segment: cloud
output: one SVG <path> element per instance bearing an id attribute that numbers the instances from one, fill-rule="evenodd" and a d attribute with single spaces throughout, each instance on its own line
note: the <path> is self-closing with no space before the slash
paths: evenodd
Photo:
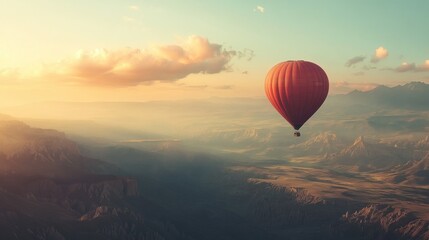
<path id="1" fill-rule="evenodd" d="M 190 36 L 185 41 L 178 45 L 172 45 L 158 46 L 147 49 L 125 48 L 117 50 L 98 49 L 90 50 L 80 50 L 73 57 L 62 60 L 58 64 L 50 66 L 44 71 L 44 75 L 69 81 L 78 83 L 94 85 L 115 86 L 132 86 L 142 84 L 150 84 L 157 81 L 173 82 L 189 75 L 201 73 L 206 74 L 213 74 L 229 70 L 230 68 L 229 63 L 233 57 L 238 55 L 237 51 L 231 50 L 225 50 L 220 44 L 210 43 L 208 39 L 198 36 Z"/>
<path id="2" fill-rule="evenodd" d="M 238 51 L 238 58 L 246 58 L 247 61 L 251 61 L 255 55 L 253 50 L 249 49 L 245 49 L 242 51 Z"/>
<path id="3" fill-rule="evenodd" d="M 394 71 L 399 72 L 403 72 L 414 71 L 416 70 L 416 66 L 415 63 L 411 63 L 403 62 L 402 64 L 394 69 Z"/>
<path id="4" fill-rule="evenodd" d="M 418 66 L 416 69 L 416 71 L 429 71 L 429 60 L 426 60 L 423 64 Z"/>
<path id="5" fill-rule="evenodd" d="M 259 6 L 255 6 L 257 7 L 253 10 L 256 12 L 262 13 L 263 14 L 265 10 L 264 7 L 257 5 Z"/>
<path id="6" fill-rule="evenodd" d="M 354 90 L 364 91 L 368 91 L 373 89 L 380 85 L 379 84 L 371 83 L 354 83 L 343 81 L 339 82 L 334 82 L 330 83 L 330 92 L 334 94 L 343 94 L 348 93 Z"/>
<path id="7" fill-rule="evenodd" d="M 358 63 L 363 61 L 366 57 L 364 56 L 358 56 L 354 57 L 348 60 L 345 64 L 345 66 L 350 67 Z"/>
<path id="8" fill-rule="evenodd" d="M 254 56 L 254 51 L 250 49 L 245 48 L 245 49 L 241 51 L 231 50 L 229 51 L 231 55 L 235 56 L 239 59 L 245 58 L 247 61 L 251 61 L 255 55 Z"/>
<path id="9" fill-rule="evenodd" d="M 422 64 L 417 66 L 415 63 L 410 63 L 404 62 L 399 66 L 393 69 L 394 71 L 399 72 L 412 72 L 410 71 L 417 72 L 425 72 L 429 71 L 429 60 L 427 60 Z"/>
<path id="10" fill-rule="evenodd" d="M 388 50 L 382 46 L 381 46 L 376 49 L 374 54 L 371 60 L 372 63 L 376 63 L 383 59 L 387 58 L 389 53 L 388 54 Z"/>

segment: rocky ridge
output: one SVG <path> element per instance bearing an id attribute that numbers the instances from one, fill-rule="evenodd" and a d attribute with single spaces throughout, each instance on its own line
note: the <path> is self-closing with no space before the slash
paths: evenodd
<path id="1" fill-rule="evenodd" d="M 398 239 L 421 240 L 429 239 L 429 223 L 416 217 L 409 211 L 399 208 L 395 208 L 388 205 L 381 204 L 379 205 L 370 205 L 361 209 L 361 210 L 351 213 L 347 212 L 342 216 L 342 220 L 344 221 L 360 227 L 372 239 Z"/>

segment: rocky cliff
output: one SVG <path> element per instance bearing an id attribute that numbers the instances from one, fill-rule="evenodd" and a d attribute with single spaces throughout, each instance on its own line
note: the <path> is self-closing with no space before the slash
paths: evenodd
<path id="1" fill-rule="evenodd" d="M 115 173 L 119 171 L 117 167 L 102 161 L 82 156 L 76 143 L 66 138 L 65 134 L 54 130 L 33 128 L 21 122 L 14 120 L 0 120 L 0 173 L 16 174 L 29 176 L 33 175 L 52 176 L 50 177 L 81 174 L 100 173 Z"/>
<path id="2" fill-rule="evenodd" d="M 367 235 L 368 239 L 397 239 L 420 240 L 424 240 L 429 239 L 429 222 L 418 218 L 412 213 L 404 209 L 391 207 L 390 205 L 370 205 L 359 210 L 353 213 L 348 212 L 342 216 L 343 221 L 354 225 Z"/>

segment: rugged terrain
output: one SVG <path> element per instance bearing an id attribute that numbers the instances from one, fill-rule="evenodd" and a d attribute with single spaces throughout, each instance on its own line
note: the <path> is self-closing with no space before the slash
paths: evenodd
<path id="1" fill-rule="evenodd" d="M 46 103 L 48 107 L 61 109 L 81 118 L 64 121 L 53 111 L 43 119 L 27 118 L 37 116 L 37 106 L 27 111 L 16 110 L 16 115 L 25 119 L 21 121 L 5 116 L 0 116 L 0 238 L 6 239 L 234 239 L 429 239 L 429 136 L 428 84 L 410 83 L 392 88 L 381 86 L 369 92 L 353 92 L 346 95 L 330 96 L 324 106 L 303 129 L 301 138 L 291 138 L 292 132 L 263 99 L 212 99 L 200 103 L 181 101 L 172 106 L 170 102 L 136 103 Z M 124 116 L 129 116 L 126 128 L 122 126 Z"/>

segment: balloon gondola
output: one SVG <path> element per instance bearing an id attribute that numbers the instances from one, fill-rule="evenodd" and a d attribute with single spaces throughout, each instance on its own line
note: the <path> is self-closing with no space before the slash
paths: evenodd
<path id="1" fill-rule="evenodd" d="M 292 126 L 296 131 L 293 135 L 297 137 L 301 136 L 299 130 L 310 117 L 318 110 L 325 100 L 328 94 L 329 88 L 329 83 L 327 75 L 323 69 L 315 63 L 300 60 L 298 61 L 286 61 L 278 64 L 271 68 L 265 79 L 265 90 L 267 97 L 273 106 Z"/>

